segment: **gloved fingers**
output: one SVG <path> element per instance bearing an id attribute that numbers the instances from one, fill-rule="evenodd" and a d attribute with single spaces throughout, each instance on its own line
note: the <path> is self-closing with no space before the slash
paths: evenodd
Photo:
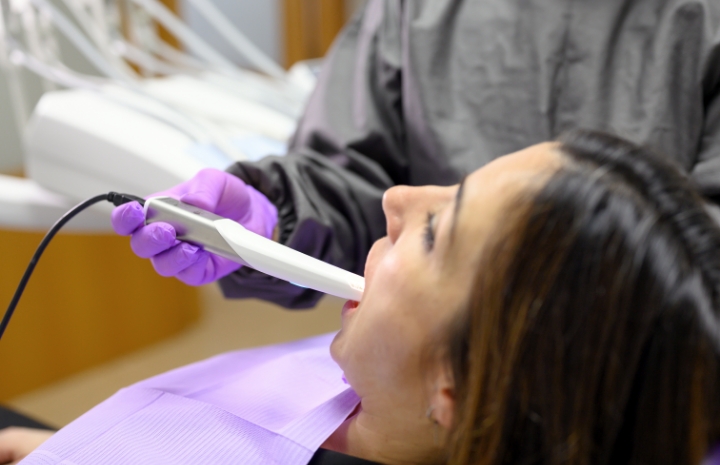
<path id="1" fill-rule="evenodd" d="M 251 231 L 261 235 L 267 238 L 272 238 L 277 221 L 278 216 L 276 207 L 269 201 L 265 195 L 261 193 L 251 186 L 247 186 L 247 190 L 253 210 L 243 218 L 236 219 L 246 228 Z"/>
<path id="2" fill-rule="evenodd" d="M 266 237 L 270 238 L 277 222 L 277 210 L 267 197 L 232 174 L 222 171 L 208 168 L 200 171 L 191 179 L 172 188 L 151 196 L 168 195 L 188 204 L 193 205 L 221 216 L 238 222 L 250 230 Z"/>
<path id="3" fill-rule="evenodd" d="M 198 172 L 192 180 L 193 184 L 192 189 L 190 189 L 180 197 L 181 201 L 215 213 L 221 216 L 230 217 L 238 210 L 246 211 L 249 205 L 249 201 L 246 190 L 246 184 L 235 176 L 223 171 L 212 169 L 205 169 Z"/>
<path id="4" fill-rule="evenodd" d="M 174 246 L 152 257 L 151 261 L 157 273 L 165 277 L 170 277 L 177 276 L 186 269 L 194 265 L 198 262 L 204 261 L 208 253 L 202 250 L 201 248 L 185 242 L 180 242 Z"/>
<path id="5" fill-rule="evenodd" d="M 136 230 L 144 224 L 145 218 L 143 207 L 137 202 L 130 202 L 114 208 L 111 214 L 111 224 L 116 233 L 120 235 L 130 235 Z"/>
<path id="6" fill-rule="evenodd" d="M 134 232 L 131 237 L 131 247 L 135 254 L 142 258 L 150 258 L 167 250 L 177 244 L 176 233 L 173 227 L 166 223 L 158 222 L 143 227 Z"/>
<path id="7" fill-rule="evenodd" d="M 168 196 L 182 201 L 184 196 L 197 191 L 205 191 L 203 199 L 201 204 L 186 202 L 212 212 L 211 206 L 214 205 L 212 192 L 219 190 L 212 185 L 214 181 L 210 177 L 206 171 L 220 171 L 211 169 L 203 169 L 190 179 L 167 189 L 149 195 L 148 198 L 164 196 Z M 219 197 L 218 193 L 213 197 Z"/>
<path id="8" fill-rule="evenodd" d="M 212 184 L 215 182 L 212 178 L 212 173 L 217 172 L 224 173 L 222 171 L 210 168 L 206 168 L 199 171 L 191 178 L 187 180 L 162 191 L 150 195 L 147 197 L 168 196 L 179 199 L 185 194 L 199 190 L 212 189 Z"/>
<path id="9" fill-rule="evenodd" d="M 241 265 L 213 254 L 206 253 L 205 256 L 200 258 L 199 260 L 176 275 L 177 278 L 186 284 L 196 286 L 213 282 L 239 269 Z"/>

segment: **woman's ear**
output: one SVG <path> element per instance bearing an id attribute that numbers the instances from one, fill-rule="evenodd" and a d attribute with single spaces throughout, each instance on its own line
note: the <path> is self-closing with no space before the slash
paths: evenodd
<path id="1" fill-rule="evenodd" d="M 439 425 L 445 429 L 450 429 L 453 423 L 453 419 L 455 406 L 455 386 L 451 375 L 448 368 L 440 369 L 435 385 L 435 390 L 431 398 L 432 412 L 432 420 L 436 421 Z"/>

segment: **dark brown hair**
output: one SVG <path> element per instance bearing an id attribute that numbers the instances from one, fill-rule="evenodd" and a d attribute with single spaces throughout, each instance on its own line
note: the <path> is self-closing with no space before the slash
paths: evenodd
<path id="1" fill-rule="evenodd" d="M 448 356 L 457 389 L 454 427 L 449 436 L 449 464 L 653 464 L 699 464 L 712 445 L 720 441 L 720 378 L 718 304 L 720 300 L 720 235 L 690 181 L 671 163 L 640 147 L 605 134 L 577 130 L 560 140 L 566 162 L 541 189 L 518 200 L 514 219 L 508 220 L 484 255 L 468 306 L 449 331 Z"/>

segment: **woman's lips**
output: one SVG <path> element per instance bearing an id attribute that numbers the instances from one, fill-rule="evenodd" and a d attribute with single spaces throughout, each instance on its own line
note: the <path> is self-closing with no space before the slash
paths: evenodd
<path id="1" fill-rule="evenodd" d="M 343 317 L 348 315 L 354 312 L 357 308 L 359 304 L 359 302 L 351 300 L 348 300 L 343 306 L 342 311 L 341 313 Z"/>

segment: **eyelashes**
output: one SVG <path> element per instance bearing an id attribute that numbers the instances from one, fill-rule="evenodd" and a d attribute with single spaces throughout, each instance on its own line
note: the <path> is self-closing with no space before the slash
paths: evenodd
<path id="1" fill-rule="evenodd" d="M 423 243 L 427 252 L 432 251 L 434 245 L 435 239 L 435 233 L 433 229 L 433 223 L 435 218 L 435 214 L 428 212 L 427 217 L 426 224 L 424 229 L 423 238 Z"/>

